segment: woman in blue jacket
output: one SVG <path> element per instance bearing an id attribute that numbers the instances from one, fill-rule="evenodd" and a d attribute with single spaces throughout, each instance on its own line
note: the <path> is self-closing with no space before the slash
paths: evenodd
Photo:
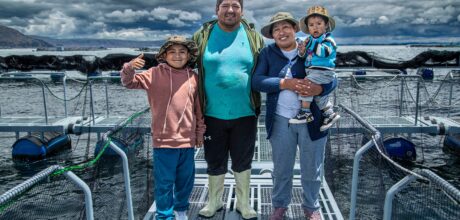
<path id="1" fill-rule="evenodd" d="M 269 45 L 262 50 L 259 56 L 252 82 L 253 89 L 267 93 L 265 126 L 267 130 L 267 138 L 271 142 L 274 167 L 273 176 L 274 186 L 272 196 L 272 203 L 274 210 L 270 219 L 275 220 L 282 219 L 291 200 L 293 171 L 297 146 L 299 146 L 300 154 L 301 182 L 303 190 L 303 209 L 306 219 L 319 219 L 319 193 L 321 181 L 321 173 L 324 157 L 327 131 L 319 132 L 324 117 L 313 101 L 311 108 L 314 120 L 306 124 L 289 124 L 289 119 L 297 114 L 301 106 L 297 98 L 298 94 L 311 96 L 328 94 L 336 85 L 332 83 L 324 85 L 317 85 L 305 80 L 304 60 L 297 55 L 297 45 L 295 33 L 299 31 L 298 22 L 288 12 L 279 12 L 273 16 L 268 24 L 262 28 L 261 33 L 267 38 L 274 39 L 275 43 Z"/>

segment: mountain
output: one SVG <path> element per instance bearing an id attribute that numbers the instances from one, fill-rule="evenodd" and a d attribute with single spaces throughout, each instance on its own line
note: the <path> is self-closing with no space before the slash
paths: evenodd
<path id="1" fill-rule="evenodd" d="M 53 47 L 53 45 L 42 40 L 33 38 L 34 37 L 27 36 L 14 29 L 4 26 L 0 25 L 0 48 L 24 48 L 45 47 Z"/>
<path id="2" fill-rule="evenodd" d="M 93 48 L 103 47 L 108 48 L 144 48 L 159 47 L 164 40 L 150 41 L 136 41 L 128 40 L 106 39 L 56 39 L 47 37 L 39 36 L 31 36 L 31 37 L 42 40 L 57 46 L 62 46 L 66 48 L 86 48 L 84 47 Z"/>
<path id="3" fill-rule="evenodd" d="M 14 29 L 4 26 L 0 25 L 0 48 L 47 48 L 51 47 L 53 48 L 57 46 L 67 48 L 153 48 L 161 46 L 163 40 L 143 41 L 122 40 L 112 39 L 56 39 L 47 37 L 39 36 L 29 36 L 25 35 Z"/>

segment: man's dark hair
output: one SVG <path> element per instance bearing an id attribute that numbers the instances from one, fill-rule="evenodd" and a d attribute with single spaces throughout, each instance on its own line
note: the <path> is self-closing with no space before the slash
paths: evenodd
<path id="1" fill-rule="evenodd" d="M 216 4 L 216 8 L 219 8 L 220 4 L 225 0 L 217 0 Z M 238 0 L 241 6 L 242 9 L 243 7 L 243 0 Z"/>

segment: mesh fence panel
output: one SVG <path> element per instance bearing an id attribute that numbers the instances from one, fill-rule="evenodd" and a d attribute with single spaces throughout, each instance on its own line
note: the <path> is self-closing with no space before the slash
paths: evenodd
<path id="1" fill-rule="evenodd" d="M 366 128 L 347 112 L 341 110 L 340 114 L 344 117 L 338 122 L 337 131 L 330 135 L 326 150 L 325 169 L 325 177 L 344 217 L 350 216 L 350 209 L 352 185 L 353 157 L 369 141 L 376 140 L 372 144 L 369 150 L 364 153 L 360 161 L 357 194 L 355 219 L 383 219 L 385 198 L 387 191 L 395 184 L 406 176 L 412 173 L 412 170 L 418 170 L 415 164 L 400 161 L 396 162 L 384 157 L 386 156 L 382 138 L 375 139 L 375 135 L 372 131 Z M 407 216 L 419 219 L 460 219 L 459 203 L 452 200 L 445 194 L 445 190 L 428 183 L 426 179 L 415 173 L 421 181 L 412 184 L 404 191 L 399 194 L 396 198 L 393 206 L 394 210 L 392 219 L 408 219 Z M 427 211 L 432 209 L 436 209 L 436 211 Z"/>
<path id="2" fill-rule="evenodd" d="M 349 107 L 363 117 L 374 116 L 377 111 L 380 116 L 415 116 L 417 103 L 419 110 L 419 117 L 425 115 L 446 117 L 459 115 L 457 110 L 460 106 L 460 97 L 454 95 L 460 93 L 460 72 L 455 70 L 449 71 L 444 75 L 437 76 L 432 79 L 424 79 L 420 76 L 416 75 L 397 75 L 387 74 L 390 72 L 394 73 L 394 70 L 382 71 L 384 70 L 375 70 L 364 76 L 354 76 L 351 72 L 343 71 L 340 73 L 339 84 L 334 94 L 335 103 L 344 105 Z"/>
<path id="3" fill-rule="evenodd" d="M 109 140 L 114 142 L 127 153 L 129 164 L 131 187 L 135 218 L 139 219 L 143 217 L 152 202 L 152 167 L 150 163 L 151 153 L 149 129 L 150 121 L 148 108 L 134 114 L 107 133 L 107 141 L 99 143 L 102 149 L 96 156 L 80 164 L 71 165 L 55 172 L 23 193 L 17 195 L 11 200 L 0 204 L 0 219 L 86 219 L 85 202 L 83 192 L 62 174 L 67 171 L 72 171 L 88 185 L 92 193 L 95 219 L 128 219 L 128 214 L 123 173 L 122 159 L 117 155 L 110 153 Z"/>
<path id="4" fill-rule="evenodd" d="M 460 219 L 460 209 L 459 201 L 455 201 L 449 196 L 439 187 L 429 182 L 423 181 L 417 181 L 412 183 L 406 188 L 399 192 L 395 197 L 392 207 L 393 210 L 391 219 L 396 220 L 418 220 L 423 219 L 430 220 L 447 219 L 453 220 Z"/>

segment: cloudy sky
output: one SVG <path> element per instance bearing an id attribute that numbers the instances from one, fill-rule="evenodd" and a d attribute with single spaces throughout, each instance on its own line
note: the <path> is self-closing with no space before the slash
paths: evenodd
<path id="1" fill-rule="evenodd" d="M 215 13 L 215 0 L 0 0 L 0 24 L 16 29 L 27 35 L 38 35 L 59 38 L 89 38 L 112 39 L 141 40 L 155 40 L 162 39 L 171 34 L 183 34 L 189 36 L 198 28 L 200 24 L 212 18 Z M 245 0 L 243 10 L 244 16 L 255 24 L 258 30 L 267 22 L 273 14 L 279 11 L 289 11 L 297 18 L 303 17 L 308 7 L 317 4 L 325 5 L 338 23 L 334 34 L 338 42 L 345 43 L 396 43 L 413 42 L 460 43 L 460 0 Z"/>

